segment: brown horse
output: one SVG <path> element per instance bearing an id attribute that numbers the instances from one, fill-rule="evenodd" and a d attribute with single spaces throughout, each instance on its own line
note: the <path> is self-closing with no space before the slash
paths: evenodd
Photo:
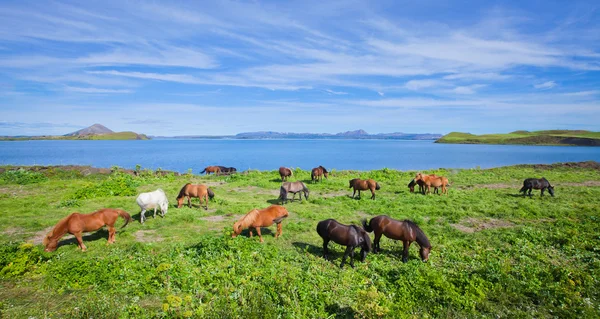
<path id="1" fill-rule="evenodd" d="M 280 167 L 279 169 L 279 173 L 281 177 L 282 181 L 282 182 L 289 178 L 291 176 L 293 176 L 293 173 L 291 169 L 289 168 L 284 167 Z"/>
<path id="2" fill-rule="evenodd" d="M 125 218 L 125 223 L 121 228 L 125 227 L 132 219 L 130 215 L 123 210 L 117 209 L 101 209 L 89 214 L 73 213 L 64 218 L 57 223 L 53 230 L 49 232 L 43 240 L 43 244 L 46 252 L 51 252 L 57 249 L 59 239 L 68 232 L 76 237 L 79 249 L 86 251 L 87 247 L 83 244 L 82 235 L 83 232 L 89 232 L 97 230 L 106 225 L 108 226 L 109 235 L 108 236 L 108 244 L 115 243 L 115 234 L 116 230 L 114 226 L 119 216 Z"/>
<path id="3" fill-rule="evenodd" d="M 188 205 L 191 209 L 191 198 L 195 197 L 199 198 L 200 206 L 202 206 L 202 199 L 204 199 L 206 205 L 205 210 L 208 210 L 208 200 L 214 198 L 214 192 L 205 185 L 199 184 L 201 185 L 196 185 L 189 183 L 183 186 L 178 195 L 176 199 L 178 204 L 178 208 L 182 207 L 185 196 L 188 200 Z"/>
<path id="4" fill-rule="evenodd" d="M 354 249 L 357 247 L 361 247 L 361 261 L 364 261 L 367 254 L 371 249 L 371 241 L 367 232 L 359 226 L 353 225 L 345 225 L 340 223 L 333 219 L 328 219 L 319 222 L 317 226 L 317 233 L 323 238 L 323 257 L 328 260 L 328 245 L 329 241 L 333 241 L 341 245 L 347 246 L 346 250 L 342 259 L 340 266 L 342 269 L 348 255 L 350 255 L 350 264 L 353 269 L 354 267 Z"/>
<path id="5" fill-rule="evenodd" d="M 415 179 L 416 182 L 422 181 L 424 185 L 427 189 L 426 193 L 430 193 L 430 189 L 433 185 L 434 188 L 441 187 L 443 192 L 439 195 L 446 193 L 444 194 L 448 195 L 447 185 L 448 187 L 449 183 L 448 179 L 442 176 L 430 175 L 425 175 L 419 172 L 416 176 Z"/>
<path id="6" fill-rule="evenodd" d="M 322 166 L 318 166 L 320 167 L 313 168 L 311 172 L 311 180 L 314 182 L 318 181 L 316 180 L 322 181 L 322 178 L 324 175 L 327 180 L 328 176 L 328 171 Z"/>
<path id="7" fill-rule="evenodd" d="M 284 218 L 288 217 L 288 212 L 285 207 L 277 205 L 272 205 L 267 208 L 261 210 L 253 209 L 240 219 L 234 224 L 232 237 L 235 237 L 241 233 L 244 228 L 249 228 L 250 237 L 254 236 L 253 235 L 251 228 L 255 228 L 261 243 L 263 239 L 261 234 L 260 227 L 266 227 L 270 226 L 274 223 L 277 224 L 277 231 L 275 235 L 276 238 L 282 235 L 282 227 L 281 223 Z"/>
<path id="8" fill-rule="evenodd" d="M 206 172 L 206 175 L 209 175 L 210 173 L 214 173 L 217 175 L 219 175 L 221 172 L 221 168 L 218 166 L 208 166 L 201 172 L 199 173 L 202 174 Z"/>
<path id="9" fill-rule="evenodd" d="M 423 262 L 427 261 L 431 248 L 430 242 L 422 230 L 413 222 L 409 220 L 399 221 L 384 215 L 380 215 L 371 219 L 368 224 L 364 218 L 362 222 L 364 229 L 368 232 L 375 231 L 374 246 L 374 252 L 377 253 L 380 249 L 380 240 L 383 235 L 391 239 L 403 241 L 403 255 L 402 259 L 405 263 L 408 259 L 409 248 L 412 242 L 416 241 L 420 247 L 420 255 Z"/>
<path id="10" fill-rule="evenodd" d="M 425 194 L 424 182 L 422 180 L 416 181 L 414 180 L 416 179 L 412 179 L 410 183 L 409 182 L 408 187 L 411 193 L 414 193 L 415 184 L 419 186 L 419 193 Z M 439 193 L 438 191 L 438 187 L 435 187 L 434 190 L 434 194 Z M 436 176 L 435 174 L 431 174 L 430 176 Z"/>
<path id="11" fill-rule="evenodd" d="M 379 190 L 380 189 L 380 185 L 375 181 L 373 179 L 363 180 L 357 178 L 349 181 L 349 188 L 354 188 L 354 191 L 352 197 L 353 199 L 357 190 L 360 199 L 360 191 L 365 190 L 370 190 L 372 194 L 371 199 L 375 200 L 375 190 Z"/>

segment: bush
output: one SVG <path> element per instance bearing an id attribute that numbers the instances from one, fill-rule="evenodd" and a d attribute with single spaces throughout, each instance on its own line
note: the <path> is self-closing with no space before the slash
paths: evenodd
<path id="1" fill-rule="evenodd" d="M 121 196 L 132 196 L 136 195 L 136 188 L 140 182 L 131 176 L 129 175 L 117 172 L 112 175 L 106 180 L 98 184 L 89 184 L 77 191 L 71 196 L 70 200 L 77 199 L 87 199 L 100 197 Z"/>
<path id="2" fill-rule="evenodd" d="M 17 170 L 8 170 L 0 174 L 0 184 L 17 184 L 22 185 L 38 183 L 46 181 L 47 177 L 41 173 L 29 171 L 21 168 Z"/>

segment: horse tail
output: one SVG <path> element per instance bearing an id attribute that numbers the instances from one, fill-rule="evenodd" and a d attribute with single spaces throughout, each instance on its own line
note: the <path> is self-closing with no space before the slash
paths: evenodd
<path id="1" fill-rule="evenodd" d="M 128 225 L 128 223 L 132 221 L 132 217 L 126 211 L 122 210 L 117 210 L 118 213 L 121 218 L 122 216 L 125 220 L 125 224 L 121 227 L 121 229 Z"/>
<path id="2" fill-rule="evenodd" d="M 213 191 L 209 188 L 207 188 L 207 192 L 210 199 L 213 199 L 215 195 Z"/>
<path id="3" fill-rule="evenodd" d="M 379 183 L 376 182 L 376 188 L 374 189 L 379 190 L 380 190 L 380 186 Z"/>
<path id="4" fill-rule="evenodd" d="M 181 189 L 176 199 L 179 199 L 184 197 L 185 195 L 185 191 L 188 185 L 191 185 L 191 183 L 188 183 L 184 185 Z"/>
<path id="5" fill-rule="evenodd" d="M 373 230 L 370 224 L 371 222 L 370 220 L 367 224 L 367 220 L 365 219 L 363 219 L 362 222 L 363 227 L 365 231 L 369 232 L 369 233 L 373 231 Z"/>
<path id="6" fill-rule="evenodd" d="M 285 188 L 282 185 L 280 188 L 280 194 L 279 199 L 283 199 L 285 198 L 285 194 L 287 193 Z"/>
<path id="7" fill-rule="evenodd" d="M 199 173 L 202 174 L 206 172 L 206 167 L 204 170 Z"/>
<path id="8" fill-rule="evenodd" d="M 519 191 L 519 193 L 525 192 L 527 188 L 526 188 L 525 184 Z"/>

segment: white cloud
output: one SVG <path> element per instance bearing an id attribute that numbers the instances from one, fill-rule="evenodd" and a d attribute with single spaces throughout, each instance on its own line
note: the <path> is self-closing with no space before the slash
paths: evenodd
<path id="1" fill-rule="evenodd" d="M 124 89 L 107 89 L 103 88 L 81 87 L 74 87 L 68 86 L 64 88 L 66 92 L 67 91 L 81 93 L 102 94 L 118 94 L 133 93 L 133 91 L 132 90 Z"/>
<path id="2" fill-rule="evenodd" d="M 337 95 L 345 95 L 349 94 L 347 92 L 335 91 L 334 91 L 330 89 L 327 89 L 323 90 L 330 94 Z"/>
<path id="3" fill-rule="evenodd" d="M 535 84 L 533 88 L 545 90 L 546 89 L 550 89 L 556 86 L 557 85 L 556 82 L 552 81 L 549 81 L 538 84 Z"/>

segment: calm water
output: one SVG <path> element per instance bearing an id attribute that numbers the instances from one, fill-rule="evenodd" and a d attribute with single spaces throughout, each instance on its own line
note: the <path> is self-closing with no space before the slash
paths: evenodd
<path id="1" fill-rule="evenodd" d="M 138 164 L 145 168 L 170 170 L 185 172 L 191 168 L 195 174 L 208 165 L 234 166 L 239 170 L 253 169 L 274 170 L 281 166 L 296 167 L 307 169 L 320 165 L 326 168 L 364 170 L 380 169 L 385 167 L 403 170 L 423 170 L 437 168 L 488 168 L 516 164 L 600 160 L 600 147 L 521 146 L 436 144 L 430 141 L 360 140 L 206 140 L 192 139 L 186 140 L 167 140 L 129 141 L 34 141 L 0 142 L 0 165 L 63 165 L 67 164 L 109 167 L 116 165 L 127 168 L 134 168 Z"/>

